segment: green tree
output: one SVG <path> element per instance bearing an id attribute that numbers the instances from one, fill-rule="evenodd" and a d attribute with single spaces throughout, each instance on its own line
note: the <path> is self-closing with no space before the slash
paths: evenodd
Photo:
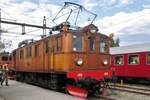
<path id="1" fill-rule="evenodd" d="M 7 48 L 8 50 L 12 45 L 12 41 L 10 41 L 5 39 L 1 40 L 3 39 L 0 39 L 0 52 L 5 52 Z"/>
<path id="2" fill-rule="evenodd" d="M 112 33 L 109 35 L 110 39 L 110 47 L 119 47 L 120 45 L 120 39 L 118 38 L 114 39 L 114 34 Z"/>
<path id="3" fill-rule="evenodd" d="M 120 42 L 120 39 L 118 37 L 115 41 L 115 47 L 119 47 L 120 45 L 119 46 Z"/>

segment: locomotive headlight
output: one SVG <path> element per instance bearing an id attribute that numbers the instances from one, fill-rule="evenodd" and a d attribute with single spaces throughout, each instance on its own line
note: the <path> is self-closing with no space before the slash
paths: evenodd
<path id="1" fill-rule="evenodd" d="M 108 65 L 108 60 L 106 58 L 103 62 L 104 65 Z"/>
<path id="2" fill-rule="evenodd" d="M 81 58 L 77 60 L 76 63 L 79 67 L 81 65 L 83 64 L 83 60 Z"/>

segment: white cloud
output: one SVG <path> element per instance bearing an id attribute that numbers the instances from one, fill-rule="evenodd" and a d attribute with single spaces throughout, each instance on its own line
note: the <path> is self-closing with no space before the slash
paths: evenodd
<path id="1" fill-rule="evenodd" d="M 134 32 L 132 33 L 131 31 L 130 34 L 133 34 L 134 34 L 136 30 L 135 31 L 134 29 L 138 27 L 138 29 L 141 29 L 141 25 L 149 25 L 150 21 L 149 19 L 150 17 L 150 9 L 145 9 L 145 10 L 137 12 L 130 13 L 126 13 L 122 12 L 118 13 L 113 16 L 109 17 L 105 17 L 101 20 L 99 20 L 95 23 L 99 25 L 99 27 L 103 33 L 108 33 L 106 34 L 113 32 L 119 34 L 126 34 L 124 33 L 117 33 L 122 29 L 126 27 L 130 27 L 131 30 L 134 30 Z"/>
<path id="2" fill-rule="evenodd" d="M 82 3 L 80 4 L 84 5 L 85 8 L 89 10 L 93 9 L 94 7 L 98 5 L 98 2 L 91 0 L 84 0 L 80 2 Z"/>
<path id="3" fill-rule="evenodd" d="M 3 18 L 12 19 L 16 19 L 20 22 L 25 23 L 30 23 L 35 24 L 42 25 L 43 20 L 43 16 L 47 16 L 46 17 L 57 15 L 56 14 L 60 9 L 62 7 L 54 4 L 52 4 L 48 1 L 50 0 L 39 0 L 37 4 L 32 2 L 26 1 L 24 1 L 20 3 L 10 2 L 16 0 L 0 0 L 0 7 L 2 10 L 2 16 Z M 142 11 L 129 13 L 121 12 L 118 13 L 113 16 L 109 17 L 105 17 L 101 20 L 99 19 L 94 23 L 99 26 L 100 32 L 102 32 L 106 34 L 111 33 L 115 33 L 119 35 L 134 34 L 139 34 L 143 32 L 148 33 L 150 33 L 148 27 L 150 22 L 149 17 L 150 19 L 150 9 L 146 9 Z M 127 4 L 126 5 L 134 2 L 134 0 L 89 0 L 81 0 L 80 3 L 82 5 L 89 10 L 95 10 L 95 7 L 99 7 L 97 9 L 99 10 L 103 8 L 108 9 L 112 9 L 113 7 L 117 7 L 123 4 Z M 22 37 L 12 38 L 14 37 L 10 37 L 8 38 L 12 40 L 14 39 L 18 39 L 13 42 L 16 45 L 13 47 L 17 47 L 17 43 L 26 38 L 33 38 L 30 36 L 20 36 Z M 21 28 L 19 25 L 18 28 L 12 29 L 9 31 L 16 32 L 17 32 L 21 33 Z M 4 24 L 1 26 L 5 29 L 7 29 L 13 27 L 12 25 L 8 25 Z M 30 34 L 42 34 L 42 30 L 37 31 Z M 26 31 L 30 31 L 35 29 L 27 28 L 26 27 Z M 84 21 L 81 19 L 77 21 L 79 21 L 83 24 L 85 25 L 86 24 L 81 22 Z M 142 7 L 149 8 L 149 5 L 145 5 Z M 85 17 L 89 17 L 86 15 L 83 20 L 87 20 Z M 48 25 L 50 23 L 48 19 L 47 20 Z M 61 19 L 57 20 L 59 21 L 59 22 L 63 20 Z M 9 37 L 5 36 L 3 37 L 9 39 L 7 38 Z M 86 22 L 87 25 L 87 21 Z"/>
<path id="4" fill-rule="evenodd" d="M 2 11 L 2 18 L 9 19 L 17 20 L 17 22 L 33 24 L 38 25 L 43 25 L 43 18 L 45 15 L 48 19 L 48 17 L 57 13 L 60 8 L 61 7 L 53 4 L 45 3 L 43 3 L 47 1 L 46 0 L 41 3 L 37 4 L 32 2 L 27 1 L 19 2 L 21 3 L 10 2 L 15 0 L 0 0 L 0 7 Z M 10 31 L 10 33 L 3 33 L 2 35 L 3 39 L 5 39 L 12 40 L 13 44 L 13 49 L 15 49 L 20 41 L 24 40 L 25 39 L 34 38 L 38 39 L 36 37 L 32 36 L 25 35 L 21 36 L 16 34 L 21 34 L 22 30 L 22 27 L 20 26 L 15 26 L 7 24 L 2 24 L 2 29 Z M 42 28 L 41 30 L 30 33 L 27 34 L 43 35 L 42 30 Z M 30 28 L 26 27 L 26 32 L 32 31 L 33 30 L 37 30 L 37 28 Z M 47 18 L 47 23 L 49 24 L 49 22 Z M 10 28 L 11 28 L 11 30 L 7 30 Z M 18 28 L 13 28 L 13 27 L 17 27 Z M 48 35 L 48 31 L 47 29 L 47 33 Z"/>
<path id="5" fill-rule="evenodd" d="M 142 6 L 146 9 L 150 9 L 150 4 L 146 4 L 148 5 L 144 5 Z"/>
<path id="6" fill-rule="evenodd" d="M 116 36 L 119 37 L 117 36 L 121 37 L 121 39 L 127 36 L 131 36 L 132 37 L 130 38 L 128 37 L 126 40 L 123 40 L 123 45 L 128 44 L 129 44 L 127 39 L 128 39 L 129 39 L 130 41 L 131 38 L 137 40 L 138 40 L 138 44 L 139 43 L 144 41 L 142 39 L 140 42 L 138 39 L 139 37 L 136 39 L 136 37 L 133 37 L 133 36 L 139 35 L 137 36 L 142 35 L 150 35 L 150 29 L 149 31 L 150 22 L 149 17 L 150 19 L 150 9 L 144 9 L 144 10 L 136 12 L 128 13 L 122 12 L 118 13 L 113 16 L 109 17 L 105 17 L 101 20 L 96 21 L 96 26 L 97 24 L 99 28 L 101 33 L 107 34 L 107 35 L 111 33 L 115 33 Z M 149 41 L 148 39 L 147 41 Z M 134 35 L 132 36 L 131 35 Z"/>
<path id="7" fill-rule="evenodd" d="M 121 0 L 123 4 L 129 4 L 129 0 Z"/>

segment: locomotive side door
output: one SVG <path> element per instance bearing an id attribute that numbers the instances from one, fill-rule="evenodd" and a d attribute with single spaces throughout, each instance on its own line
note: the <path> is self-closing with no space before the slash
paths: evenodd
<path id="1" fill-rule="evenodd" d="M 54 37 L 51 37 L 47 39 L 44 41 L 44 56 L 43 54 L 44 58 L 44 68 L 46 72 L 53 72 L 54 70 Z"/>
<path id="2" fill-rule="evenodd" d="M 49 59 L 48 61 L 49 57 L 49 40 L 45 40 L 44 43 L 44 49 L 43 53 L 44 51 L 43 55 L 44 53 L 43 58 L 44 62 L 43 60 L 44 71 L 47 72 L 49 71 Z"/>

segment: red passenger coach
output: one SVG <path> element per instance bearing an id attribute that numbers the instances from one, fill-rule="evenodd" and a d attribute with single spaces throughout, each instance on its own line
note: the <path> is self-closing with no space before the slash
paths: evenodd
<path id="1" fill-rule="evenodd" d="M 134 78 L 134 80 L 139 79 L 145 79 L 143 80 L 148 79 L 149 81 L 150 77 L 150 43 L 146 43 L 148 44 L 141 44 L 128 46 L 120 47 L 114 47 L 110 49 L 111 55 L 111 65 L 112 69 L 114 69 L 116 73 L 117 76 L 123 78 Z"/>

